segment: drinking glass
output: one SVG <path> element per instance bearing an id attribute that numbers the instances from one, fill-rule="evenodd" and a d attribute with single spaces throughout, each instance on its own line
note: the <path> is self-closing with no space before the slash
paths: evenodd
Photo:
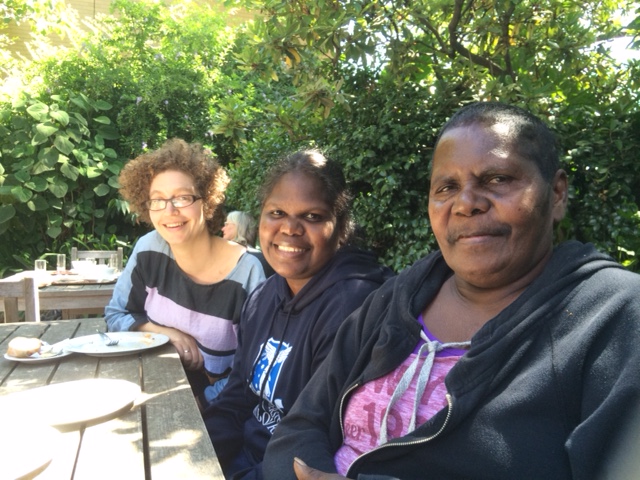
<path id="1" fill-rule="evenodd" d="M 46 260 L 42 259 L 37 259 L 36 261 L 35 259 L 35 264 L 34 268 L 37 274 L 38 273 L 46 272 L 47 268 L 47 265 Z"/>
<path id="2" fill-rule="evenodd" d="M 109 255 L 109 262 L 108 264 L 110 268 L 112 268 L 117 272 L 119 268 L 118 263 L 118 255 L 114 253 Z"/>
<path id="3" fill-rule="evenodd" d="M 56 268 L 58 272 L 62 272 L 66 270 L 66 255 L 64 254 L 57 254 L 57 268 Z"/>

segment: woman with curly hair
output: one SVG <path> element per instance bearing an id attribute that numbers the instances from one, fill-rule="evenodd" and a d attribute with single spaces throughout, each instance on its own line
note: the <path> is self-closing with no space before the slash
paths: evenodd
<path id="1" fill-rule="evenodd" d="M 141 221 L 152 226 L 154 230 L 139 239 L 115 287 L 113 297 L 104 311 L 109 331 L 145 331 L 167 335 L 177 351 L 187 371 L 195 394 L 200 393 L 208 385 L 225 377 L 230 371 L 237 343 L 235 329 L 245 297 L 265 278 L 260 261 L 248 254 L 243 246 L 217 236 L 224 220 L 223 204 L 228 180 L 227 174 L 211 154 L 198 144 L 189 144 L 179 139 L 171 139 L 156 151 L 144 154 L 126 164 L 119 177 L 121 195 Z"/>

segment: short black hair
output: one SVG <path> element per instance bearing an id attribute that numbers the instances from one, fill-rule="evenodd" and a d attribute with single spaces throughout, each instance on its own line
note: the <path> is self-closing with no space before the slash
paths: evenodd
<path id="1" fill-rule="evenodd" d="M 442 128 L 437 138 L 435 146 L 436 148 L 444 133 L 453 128 L 477 124 L 489 127 L 499 123 L 508 126 L 511 143 L 517 154 L 523 158 L 532 162 L 537 166 L 542 176 L 547 182 L 551 182 L 560 166 L 556 137 L 549 127 L 538 118 L 528 111 L 516 106 L 493 101 L 491 102 L 479 102 L 470 104 L 457 111 Z"/>

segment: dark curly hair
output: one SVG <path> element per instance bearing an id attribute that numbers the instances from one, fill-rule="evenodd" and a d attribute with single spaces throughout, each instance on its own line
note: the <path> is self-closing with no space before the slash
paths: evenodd
<path id="1" fill-rule="evenodd" d="M 342 168 L 338 163 L 325 157 L 319 150 L 302 150 L 292 154 L 275 164 L 269 171 L 263 183 L 259 192 L 260 203 L 262 207 L 278 182 L 286 174 L 294 172 L 300 172 L 320 182 L 323 188 L 326 203 L 331 206 L 332 212 L 336 218 L 337 228 L 340 233 L 340 245 L 346 245 L 351 241 L 354 228 L 354 223 L 351 216 L 351 203 L 352 197 L 348 189 Z"/>
<path id="2" fill-rule="evenodd" d="M 162 172 L 173 170 L 183 172 L 191 177 L 194 182 L 195 193 L 202 198 L 204 214 L 209 232 L 213 235 L 217 234 L 223 225 L 225 217 L 223 209 L 219 208 L 225 200 L 225 191 L 229 181 L 229 177 L 224 169 L 209 150 L 204 149 L 202 145 L 196 143 L 190 144 L 181 139 L 174 138 L 167 141 L 158 150 L 140 155 L 126 164 L 119 175 L 120 194 L 129 204 L 130 209 L 143 222 L 152 225 L 148 210 L 144 204 L 149 198 L 150 185 L 155 177 Z"/>

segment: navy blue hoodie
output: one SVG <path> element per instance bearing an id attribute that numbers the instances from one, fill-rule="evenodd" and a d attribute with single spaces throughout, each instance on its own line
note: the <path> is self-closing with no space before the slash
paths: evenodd
<path id="1" fill-rule="evenodd" d="M 205 420 L 210 436 L 227 478 L 261 478 L 261 463 L 264 452 L 275 427 L 291 407 L 301 391 L 330 350 L 337 329 L 346 317 L 363 303 L 367 296 L 394 274 L 391 270 L 378 264 L 373 255 L 350 247 L 345 247 L 293 297 L 284 278 L 276 273 L 251 293 L 243 308 L 233 369 L 226 386 L 204 413 Z"/>

